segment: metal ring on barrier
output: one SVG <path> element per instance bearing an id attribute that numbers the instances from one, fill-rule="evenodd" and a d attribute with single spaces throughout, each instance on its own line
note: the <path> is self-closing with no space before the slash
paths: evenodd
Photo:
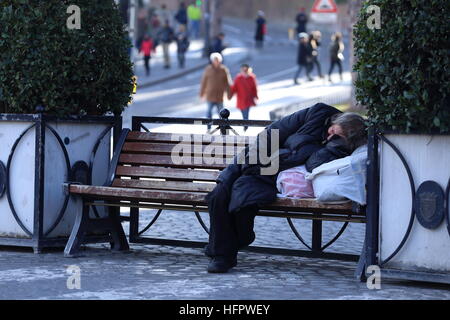
<path id="1" fill-rule="evenodd" d="M 450 236 L 450 177 L 449 179 L 446 190 L 446 211 L 447 229 Z"/>
<path id="2" fill-rule="evenodd" d="M 411 204 L 411 213 L 409 222 L 407 230 L 402 240 L 399 245 L 389 257 L 382 262 L 380 256 L 380 266 L 382 266 L 391 260 L 401 249 L 404 245 L 409 236 L 410 232 L 411 232 L 414 221 L 415 215 L 414 205 L 415 195 L 415 186 L 411 171 L 405 159 L 399 150 L 390 140 L 383 136 L 384 135 L 378 134 L 379 138 L 388 145 L 390 146 L 400 159 L 407 173 L 410 182 L 412 203 Z"/>
<path id="3" fill-rule="evenodd" d="M 17 146 L 23 137 L 28 131 L 36 126 L 36 124 L 34 123 L 22 132 L 18 138 L 17 138 L 12 147 L 8 158 L 6 169 L 6 192 L 8 203 L 9 205 L 14 218 L 24 232 L 31 237 L 32 233 L 25 226 L 21 220 L 18 216 L 11 198 L 10 177 L 10 172 L 11 162 Z"/>
<path id="4" fill-rule="evenodd" d="M 2 198 L 5 193 L 6 189 L 6 168 L 4 164 L 0 160 L 0 198 Z"/>
<path id="5" fill-rule="evenodd" d="M 50 126 L 46 124 L 45 123 L 45 127 L 49 129 L 55 137 L 57 140 L 63 152 L 66 163 L 66 182 L 71 170 L 70 165 L 70 161 L 68 153 L 63 141 L 57 132 Z M 63 217 L 67 208 L 68 203 L 70 196 L 69 194 L 66 194 L 63 206 L 60 211 L 57 217 L 57 218 L 53 224 L 44 235 L 45 236 L 49 235 L 56 227 L 59 223 Z"/>

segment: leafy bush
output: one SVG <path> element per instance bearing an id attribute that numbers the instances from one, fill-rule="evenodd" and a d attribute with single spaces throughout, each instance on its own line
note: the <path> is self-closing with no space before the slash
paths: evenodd
<path id="1" fill-rule="evenodd" d="M 450 21 L 449 17 L 450 1 L 446 0 L 375 0 L 364 2 L 359 19 L 354 31 L 355 51 L 358 61 L 355 65 L 358 76 L 356 83 L 356 96 L 359 102 L 368 108 L 368 115 L 371 122 L 385 129 L 390 129 L 406 132 L 450 132 L 450 106 L 449 102 L 450 78 Z M 381 10 L 381 29 L 369 29 L 365 21 L 373 14 L 367 12 L 368 5 L 378 5 Z"/>
<path id="2" fill-rule="evenodd" d="M 128 49 L 130 45 L 118 10 L 113 0 L 94 1 L 90 0 L 0 0 L 0 112 L 19 113 L 35 113 L 36 105 L 43 105 L 46 113 L 62 116 L 87 114 L 98 115 L 110 112 L 120 114 L 129 101 L 133 86 L 132 77 L 132 65 L 128 56 Z M 67 21 L 71 14 L 66 11 L 71 4 L 79 6 L 81 10 L 81 29 L 68 29 Z"/>

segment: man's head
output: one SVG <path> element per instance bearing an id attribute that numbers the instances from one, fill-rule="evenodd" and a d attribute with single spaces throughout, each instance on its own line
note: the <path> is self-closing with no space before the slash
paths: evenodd
<path id="1" fill-rule="evenodd" d="M 216 67 L 220 66 L 223 60 L 223 58 L 221 54 L 217 52 L 215 52 L 211 54 L 210 57 L 211 64 L 215 67 Z"/>
<path id="2" fill-rule="evenodd" d="M 353 150 L 366 143 L 367 143 L 367 138 L 365 122 L 363 118 L 358 114 L 349 112 L 337 114 L 332 120 L 331 125 L 328 130 L 328 140 L 334 135 L 342 136 L 347 142 L 352 151 Z"/>
<path id="3" fill-rule="evenodd" d="M 299 40 L 301 42 L 307 42 L 309 38 L 308 34 L 304 32 L 302 32 L 298 34 Z"/>

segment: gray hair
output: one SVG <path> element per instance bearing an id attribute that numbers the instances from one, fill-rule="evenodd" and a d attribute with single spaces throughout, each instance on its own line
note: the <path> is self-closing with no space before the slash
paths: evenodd
<path id="1" fill-rule="evenodd" d="M 216 59 L 220 62 L 224 61 L 223 60 L 223 58 L 221 54 L 217 52 L 213 52 L 215 53 L 211 53 L 210 57 L 210 61 L 212 62 Z"/>
<path id="2" fill-rule="evenodd" d="M 341 113 L 332 119 L 332 123 L 340 126 L 346 139 L 349 146 L 352 151 L 361 146 L 367 143 L 367 137 L 365 121 L 363 117 L 356 113 L 350 112 L 344 112 L 346 113 Z"/>

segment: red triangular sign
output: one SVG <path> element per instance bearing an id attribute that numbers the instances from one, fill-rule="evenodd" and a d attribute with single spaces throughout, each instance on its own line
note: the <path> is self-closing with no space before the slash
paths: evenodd
<path id="1" fill-rule="evenodd" d="M 314 4 L 312 8 L 311 12 L 318 13 L 336 13 L 337 11 L 337 7 L 334 1 L 332 0 L 315 0 Z"/>

